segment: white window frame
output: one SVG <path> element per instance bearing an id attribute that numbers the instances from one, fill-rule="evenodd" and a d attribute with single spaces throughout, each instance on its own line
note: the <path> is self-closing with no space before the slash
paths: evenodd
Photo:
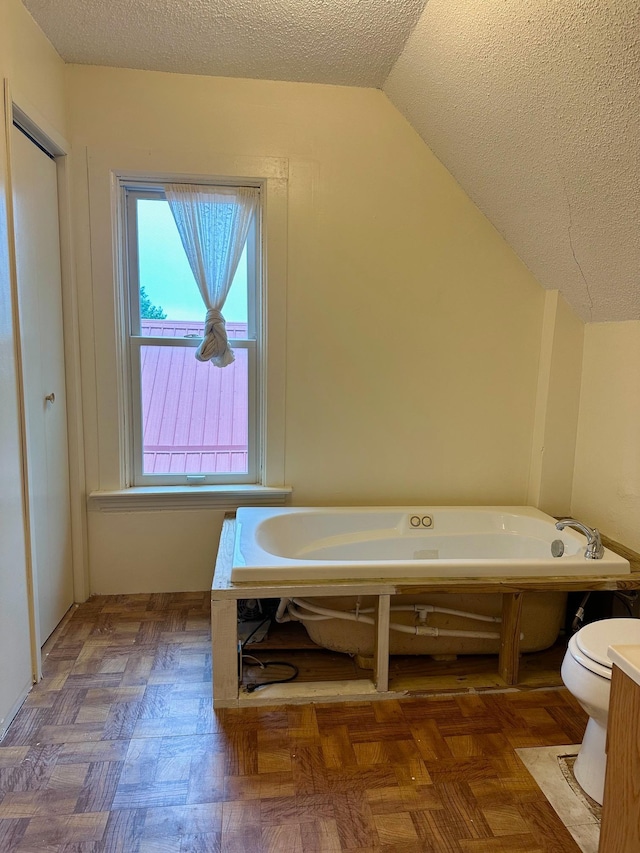
<path id="1" fill-rule="evenodd" d="M 287 298 L 290 186 L 292 164 L 285 158 L 225 154 L 212 150 L 198 152 L 112 146 L 90 146 L 86 149 L 87 193 L 78 190 L 78 276 L 89 283 L 79 302 L 85 437 L 85 467 L 88 510 L 92 512 L 123 512 L 213 509 L 231 511 L 239 506 L 282 505 L 293 491 L 285 476 L 285 454 L 287 327 Z M 260 188 L 262 205 L 262 265 L 263 269 L 262 356 L 259 366 L 262 421 L 258 425 L 263 464 L 256 484 L 188 486 L 133 486 L 129 462 L 131 442 L 130 425 L 127 421 L 128 398 L 124 319 L 126 312 L 123 279 L 123 243 L 119 181 L 149 181 L 151 176 L 164 182 L 179 182 L 252 185 Z M 317 177 L 314 164 L 297 163 L 295 201 L 304 209 L 313 208 L 313 193 Z"/>
<path id="2" fill-rule="evenodd" d="M 123 298 L 122 332 L 124 339 L 125 429 L 130 438 L 126 462 L 126 480 L 135 487 L 195 486 L 258 484 L 262 481 L 263 459 L 260 424 L 263 420 L 264 383 L 263 378 L 263 300 L 264 282 L 262 258 L 262 197 L 247 238 L 247 259 L 248 265 L 247 288 L 248 329 L 246 339 L 232 339 L 232 349 L 246 349 L 248 357 L 248 440 L 247 471 L 242 473 L 178 473 L 144 474 L 144 460 L 140 353 L 143 346 L 167 346 L 196 349 L 203 338 L 167 338 L 142 335 L 140 329 L 137 206 L 137 199 L 166 198 L 164 187 L 170 180 L 156 175 L 145 180 L 120 178 L 118 182 L 122 222 L 120 232 L 123 242 L 121 251 Z M 211 186 L 257 186 L 252 183 L 211 179 L 205 183 Z M 206 310 L 203 302 L 202 311 L 203 321 Z"/>

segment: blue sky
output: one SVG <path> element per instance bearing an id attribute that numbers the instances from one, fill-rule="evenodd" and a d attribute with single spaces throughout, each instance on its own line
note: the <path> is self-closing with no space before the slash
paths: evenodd
<path id="1" fill-rule="evenodd" d="M 191 270 L 168 204 L 165 200 L 138 200 L 138 224 L 140 283 L 155 306 L 161 306 L 169 319 L 180 320 L 203 321 L 206 310 Z M 234 280 L 223 310 L 227 322 L 247 322 L 246 293 L 246 249 L 242 256 Z"/>

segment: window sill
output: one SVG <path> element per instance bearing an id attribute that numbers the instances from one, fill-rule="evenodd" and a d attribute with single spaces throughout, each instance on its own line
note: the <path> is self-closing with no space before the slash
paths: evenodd
<path id="1" fill-rule="evenodd" d="M 256 485 L 211 485 L 209 486 L 169 486 L 133 487 L 120 490 L 90 492 L 88 499 L 88 510 L 94 511 L 121 512 L 163 510 L 213 509 L 223 511 L 232 511 L 241 506 L 282 506 L 293 490 L 289 487 L 272 487 Z"/>

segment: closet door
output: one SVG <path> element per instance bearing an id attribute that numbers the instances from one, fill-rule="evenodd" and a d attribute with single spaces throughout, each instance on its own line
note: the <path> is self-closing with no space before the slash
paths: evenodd
<path id="1" fill-rule="evenodd" d="M 0 233 L 0 679 L 0 735 L 1 739 L 32 685 L 32 664 L 28 590 L 24 530 L 25 520 L 21 479 L 22 464 L 14 322 L 12 313 L 13 303 L 8 265 L 6 235 Z M 4 153 L 0 142 L 0 218 L 4 227 L 5 215 Z"/>
<path id="2" fill-rule="evenodd" d="M 58 211 L 57 172 L 54 160 L 14 125 L 12 133 L 12 169 L 21 345 L 25 409 L 29 502 L 32 554 L 35 566 L 39 640 L 42 645 L 60 621 L 73 601 L 68 457 Z"/>

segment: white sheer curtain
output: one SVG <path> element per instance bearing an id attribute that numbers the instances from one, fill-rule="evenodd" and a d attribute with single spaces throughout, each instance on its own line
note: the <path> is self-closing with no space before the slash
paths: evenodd
<path id="1" fill-rule="evenodd" d="M 228 343 L 224 318 L 221 312 L 239 262 L 252 218 L 258 205 L 259 189 L 250 187 L 217 187 L 188 184 L 166 184 L 165 189 L 167 198 L 192 270 L 207 310 L 203 340 L 196 352 L 196 358 L 201 361 L 211 361 L 216 367 L 223 367 L 235 361 Z"/>

